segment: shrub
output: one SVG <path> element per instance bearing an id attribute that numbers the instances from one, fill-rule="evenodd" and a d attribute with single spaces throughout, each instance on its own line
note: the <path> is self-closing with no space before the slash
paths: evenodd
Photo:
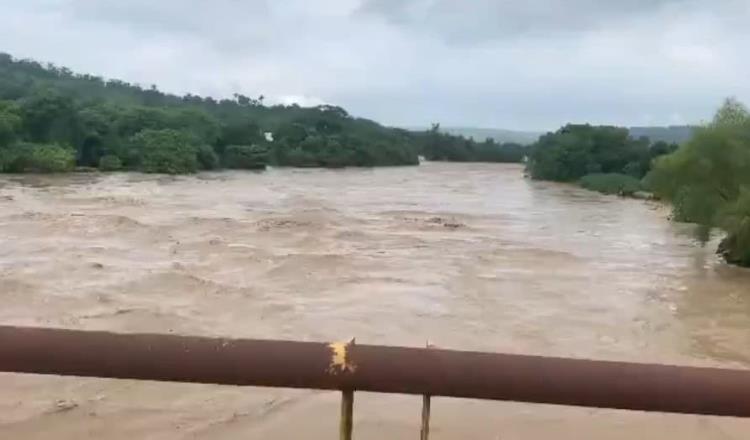
<path id="1" fill-rule="evenodd" d="M 146 129 L 136 134 L 131 140 L 132 144 L 139 153 L 141 170 L 148 173 L 186 174 L 196 172 L 198 168 L 197 149 L 191 142 L 191 136 L 185 133 L 170 129 L 156 130 Z"/>
<path id="2" fill-rule="evenodd" d="M 218 156 L 214 150 L 210 145 L 202 145 L 197 148 L 197 158 L 200 169 L 207 170 L 211 170 L 219 168 L 220 165 Z"/>
<path id="3" fill-rule="evenodd" d="M 21 143 L 8 148 L 3 149 L 1 163 L 2 171 L 13 172 L 30 172 L 49 173 L 70 171 L 74 169 L 75 165 L 75 152 L 71 149 L 55 144 L 43 144 Z"/>
<path id="4" fill-rule="evenodd" d="M 223 162 L 225 167 L 233 169 L 265 169 L 268 159 L 268 151 L 265 147 L 257 145 L 228 145 L 224 151 Z"/>
<path id="5" fill-rule="evenodd" d="M 75 166 L 75 154 L 74 150 L 57 145 L 51 144 L 46 145 L 38 145 L 31 149 L 30 158 L 26 168 L 34 171 L 47 173 L 71 171 Z"/>
<path id="6" fill-rule="evenodd" d="M 581 178 L 579 183 L 584 188 L 606 194 L 631 195 L 643 189 L 640 181 L 632 176 L 616 173 L 598 173 L 596 174 L 589 174 Z"/>
<path id="7" fill-rule="evenodd" d="M 98 168 L 103 171 L 116 171 L 122 169 L 122 162 L 120 158 L 115 155 L 110 154 L 100 157 L 99 164 Z"/>

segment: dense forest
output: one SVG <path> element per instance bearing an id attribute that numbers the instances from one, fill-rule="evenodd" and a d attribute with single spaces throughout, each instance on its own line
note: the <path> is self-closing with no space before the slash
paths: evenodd
<path id="1" fill-rule="evenodd" d="M 504 147 L 491 141 L 482 143 L 460 137 L 385 127 L 373 121 L 352 116 L 340 107 L 325 105 L 312 107 L 265 105 L 263 95 L 255 99 L 236 93 L 231 100 L 191 95 L 179 96 L 162 92 L 155 86 L 147 88 L 117 80 L 109 80 L 86 74 L 77 74 L 66 68 L 19 59 L 0 53 L 0 172 L 61 172 L 83 167 L 110 171 L 123 169 L 162 173 L 188 173 L 203 169 L 227 168 L 262 169 L 268 164 L 277 166 L 324 167 L 417 165 L 419 155 L 439 160 L 521 161 L 515 145 L 512 154 L 506 154 Z"/>
<path id="2" fill-rule="evenodd" d="M 629 135 L 628 129 L 610 126 L 598 126 L 569 124 L 554 132 L 545 134 L 534 144 L 530 148 L 527 170 L 531 177 L 535 179 L 569 182 L 580 182 L 584 187 L 608 193 L 631 194 L 641 190 L 641 180 L 651 169 L 651 164 L 656 157 L 673 152 L 678 148 L 677 144 L 670 144 L 663 141 L 652 142 L 646 137 L 634 138 Z"/>

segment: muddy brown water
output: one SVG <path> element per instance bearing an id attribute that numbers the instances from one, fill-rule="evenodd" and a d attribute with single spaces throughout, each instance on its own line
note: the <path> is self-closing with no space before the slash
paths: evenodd
<path id="1" fill-rule="evenodd" d="M 224 172 L 177 178 L 128 174 L 0 177 L 0 323 L 84 329 L 326 341 L 355 338 L 362 342 L 422 347 L 427 340 L 440 347 L 620 360 L 750 368 L 750 271 L 724 266 L 708 248 L 694 242 L 689 226 L 669 223 L 665 209 L 655 204 L 600 195 L 569 186 L 525 180 L 521 168 L 513 165 L 427 163 L 417 167 L 364 170 L 271 170 L 265 173 Z M 0 439 L 201 439 L 336 438 L 339 399 L 337 393 L 2 374 L 0 378 Z M 633 439 L 749 439 L 750 421 L 744 420 L 437 398 L 433 403 L 433 436 L 437 439 L 475 438 L 480 439 Z M 357 393 L 355 401 L 355 439 L 406 439 L 418 437 L 420 397 Z"/>

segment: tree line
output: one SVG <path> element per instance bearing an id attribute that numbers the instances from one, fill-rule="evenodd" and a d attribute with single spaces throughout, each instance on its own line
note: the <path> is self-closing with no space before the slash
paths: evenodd
<path id="1" fill-rule="evenodd" d="M 440 124 L 433 124 L 430 130 L 414 133 L 420 154 L 428 160 L 439 161 L 464 162 L 522 162 L 527 154 L 527 148 L 521 144 L 508 142 L 500 143 L 489 137 L 480 142 L 473 139 L 440 131 Z"/>
<path id="2" fill-rule="evenodd" d="M 619 127 L 569 124 L 556 131 L 544 135 L 534 144 L 530 146 L 527 169 L 531 177 L 536 179 L 566 182 L 598 180 L 615 180 L 625 182 L 640 181 L 651 169 L 654 158 L 673 152 L 678 148 L 677 144 L 672 144 L 661 141 L 652 143 L 647 137 L 632 138 L 629 134 L 628 129 Z"/>
<path id="3" fill-rule="evenodd" d="M 146 88 L 118 80 L 108 80 L 97 76 L 75 73 L 66 68 L 13 57 L 0 52 L 0 172 L 60 172 L 82 167 L 106 170 L 133 170 L 162 173 L 190 173 L 198 170 L 222 168 L 261 169 L 267 165 L 304 167 L 389 166 L 418 164 L 420 155 L 436 160 L 470 160 L 507 161 L 506 149 L 493 142 L 478 143 L 464 138 L 429 132 L 415 132 L 383 126 L 373 121 L 352 116 L 341 107 L 326 105 L 305 108 L 295 105 L 265 105 L 263 95 L 256 98 L 236 94 L 230 99 L 217 99 L 189 94 L 181 96 L 161 92 L 156 86 Z"/>

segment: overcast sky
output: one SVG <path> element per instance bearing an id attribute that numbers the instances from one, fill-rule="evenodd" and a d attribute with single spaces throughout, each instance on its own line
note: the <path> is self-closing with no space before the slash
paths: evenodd
<path id="1" fill-rule="evenodd" d="M 392 125 L 422 126 L 434 121 L 447 125 L 536 130 L 552 129 L 569 121 L 630 125 L 666 125 L 706 120 L 726 95 L 750 102 L 750 0 L 205 0 L 1 0 L 0 51 L 70 67 L 74 70 L 148 85 L 155 84 L 165 91 L 229 97 L 234 91 L 251 96 L 265 95 L 270 102 L 329 103 L 343 106 L 352 113 Z"/>

